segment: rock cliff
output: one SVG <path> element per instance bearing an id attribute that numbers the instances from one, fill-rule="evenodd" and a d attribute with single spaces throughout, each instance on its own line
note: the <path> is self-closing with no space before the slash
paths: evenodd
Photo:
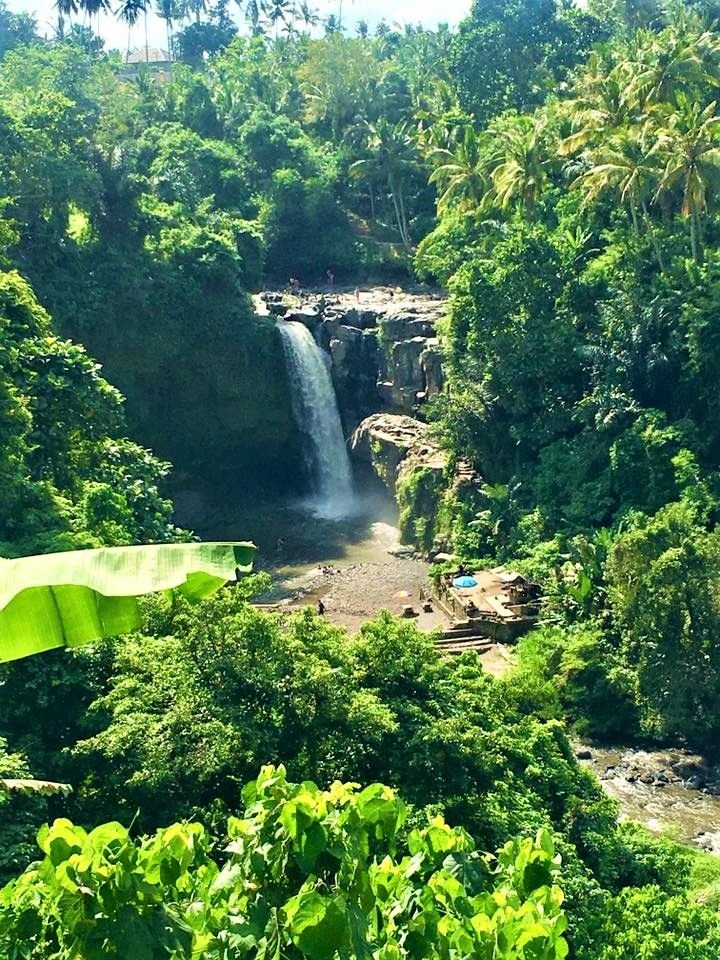
<path id="1" fill-rule="evenodd" d="M 444 310 L 444 300 L 437 296 L 402 293 L 384 287 L 357 294 L 347 294 L 306 296 L 302 303 L 284 301 L 279 294 L 264 294 L 268 311 L 286 319 L 304 323 L 313 333 L 318 343 L 329 355 L 333 379 L 345 431 L 349 434 L 365 418 L 381 410 L 411 416 L 425 400 L 441 391 L 443 387 L 442 359 L 435 327 Z"/>
<path id="2" fill-rule="evenodd" d="M 356 461 L 369 465 L 391 494 L 396 495 L 398 483 L 408 472 L 421 468 L 429 470 L 441 476 L 446 468 L 446 456 L 429 437 L 429 429 L 427 425 L 409 416 L 385 413 L 379 413 L 366 418 L 355 431 L 351 440 L 351 452 Z"/>

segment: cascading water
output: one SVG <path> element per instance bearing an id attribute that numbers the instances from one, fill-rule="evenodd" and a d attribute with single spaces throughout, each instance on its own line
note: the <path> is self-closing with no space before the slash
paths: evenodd
<path id="1" fill-rule="evenodd" d="M 314 485 L 312 505 L 317 514 L 327 517 L 342 517 L 352 512 L 354 496 L 351 469 L 332 381 L 322 351 L 303 323 L 279 320 L 277 326 L 282 339 L 290 383 L 293 412 L 299 428 L 306 438 L 304 453 Z"/>

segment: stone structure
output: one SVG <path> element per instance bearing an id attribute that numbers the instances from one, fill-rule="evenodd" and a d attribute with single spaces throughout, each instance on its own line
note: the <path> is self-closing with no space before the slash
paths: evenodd
<path id="1" fill-rule="evenodd" d="M 172 76 L 172 58 L 168 51 L 157 48 L 140 47 L 126 54 L 120 75 L 122 79 L 134 80 L 142 73 L 161 83 L 168 82 Z"/>

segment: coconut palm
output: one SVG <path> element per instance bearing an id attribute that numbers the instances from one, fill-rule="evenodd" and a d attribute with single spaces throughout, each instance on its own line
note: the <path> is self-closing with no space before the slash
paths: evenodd
<path id="1" fill-rule="evenodd" d="M 174 0 L 156 0 L 156 13 L 166 24 L 167 41 L 169 54 L 172 56 L 173 52 L 173 23 L 177 16 L 177 10 Z"/>
<path id="2" fill-rule="evenodd" d="M 693 89 L 703 89 L 720 84 L 720 43 L 716 33 L 705 29 L 700 18 L 689 10 L 676 14 L 675 22 L 659 35 L 651 30 L 639 31 L 631 42 L 629 56 L 632 67 L 632 75 L 625 94 L 627 102 L 635 104 L 642 110 L 653 104 L 675 101 L 677 93 L 686 93 Z"/>
<path id="3" fill-rule="evenodd" d="M 309 33 L 311 28 L 319 24 L 320 20 L 320 17 L 316 9 L 310 6 L 306 0 L 302 0 L 298 8 L 299 19 L 303 24 L 307 33 Z"/>
<path id="4" fill-rule="evenodd" d="M 515 205 L 525 217 L 531 219 L 547 179 L 548 169 L 551 161 L 545 130 L 545 118 L 541 115 L 533 118 L 525 117 L 513 118 L 499 125 L 499 129 L 495 130 L 496 146 L 494 154 L 488 159 L 488 167 L 491 171 L 492 190 L 488 200 L 493 199 L 503 210 Z"/>
<path id="5" fill-rule="evenodd" d="M 593 53 L 588 62 L 588 67 L 576 84 L 574 98 L 565 105 L 564 109 L 572 124 L 572 133 L 558 143 L 558 152 L 564 156 L 573 155 L 591 143 L 598 142 L 608 133 L 615 130 L 627 121 L 631 113 L 626 94 L 632 74 L 632 66 L 625 60 L 613 66 L 600 54 Z"/>
<path id="6" fill-rule="evenodd" d="M 122 0 L 115 11 L 117 18 L 124 21 L 128 26 L 128 40 L 127 53 L 130 54 L 130 39 L 132 27 L 136 24 L 141 14 L 146 12 L 149 0 Z"/>
<path id="7" fill-rule="evenodd" d="M 71 20 L 73 14 L 78 13 L 78 5 L 77 0 L 55 0 L 54 6 L 57 12 L 57 34 L 61 39 L 65 34 L 65 19 Z"/>
<path id="8" fill-rule="evenodd" d="M 664 165 L 655 196 L 681 194 L 681 215 L 689 221 L 692 257 L 696 261 L 702 260 L 702 223 L 711 201 L 720 188 L 720 118 L 715 114 L 716 105 L 715 100 L 703 108 L 684 94 L 678 97 L 677 109 L 666 112 L 662 118 L 665 122 L 659 130 L 653 154 Z"/>
<path id="9" fill-rule="evenodd" d="M 469 124 L 464 130 L 462 137 L 453 149 L 436 149 L 431 152 L 430 161 L 437 164 L 428 181 L 439 185 L 440 192 L 437 204 L 438 212 L 441 213 L 456 203 L 461 210 L 479 206 L 491 186 L 486 165 L 487 137 L 477 133 Z"/>
<path id="10" fill-rule="evenodd" d="M 404 192 L 406 176 L 419 162 L 416 145 L 407 123 L 402 122 L 393 124 L 383 117 L 373 123 L 365 122 L 367 148 L 371 153 L 371 157 L 357 161 L 350 166 L 349 174 L 354 178 L 386 183 L 395 214 L 396 223 L 403 246 L 409 251 L 413 248 L 409 231 L 407 209 Z"/>
<path id="11" fill-rule="evenodd" d="M 583 155 L 588 168 L 570 186 L 584 190 L 586 203 L 593 202 L 606 192 L 613 191 L 623 205 L 628 207 L 635 233 L 640 234 L 642 223 L 651 239 L 660 270 L 664 269 L 662 254 L 653 225 L 649 206 L 656 194 L 662 171 L 660 164 L 648 149 L 648 142 L 651 132 L 646 125 L 640 125 L 622 127 L 605 139 L 602 144 Z"/>

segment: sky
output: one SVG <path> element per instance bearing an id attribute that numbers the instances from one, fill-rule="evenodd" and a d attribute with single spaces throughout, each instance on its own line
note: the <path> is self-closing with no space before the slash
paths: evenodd
<path id="1" fill-rule="evenodd" d="M 372 30 L 377 22 L 383 18 L 390 23 L 421 23 L 428 28 L 434 28 L 440 20 L 454 27 L 469 11 L 471 0 L 446 0 L 440 5 L 434 0 L 349 0 L 343 0 L 343 21 L 348 32 L 353 32 L 358 19 L 365 19 Z M 14 12 L 28 12 L 34 15 L 38 22 L 38 33 L 51 36 L 56 18 L 54 0 L 6 0 L 7 7 Z M 113 14 L 101 18 L 101 33 L 108 49 L 117 48 L 125 51 L 127 43 L 127 27 L 117 21 Z M 150 46 L 166 48 L 166 25 L 154 15 L 148 17 L 148 33 Z M 339 0 L 317 0 L 315 5 L 323 17 L 333 12 L 337 15 Z M 134 29 L 131 38 L 131 46 L 141 48 L 144 44 L 144 28 L 141 20 Z"/>

